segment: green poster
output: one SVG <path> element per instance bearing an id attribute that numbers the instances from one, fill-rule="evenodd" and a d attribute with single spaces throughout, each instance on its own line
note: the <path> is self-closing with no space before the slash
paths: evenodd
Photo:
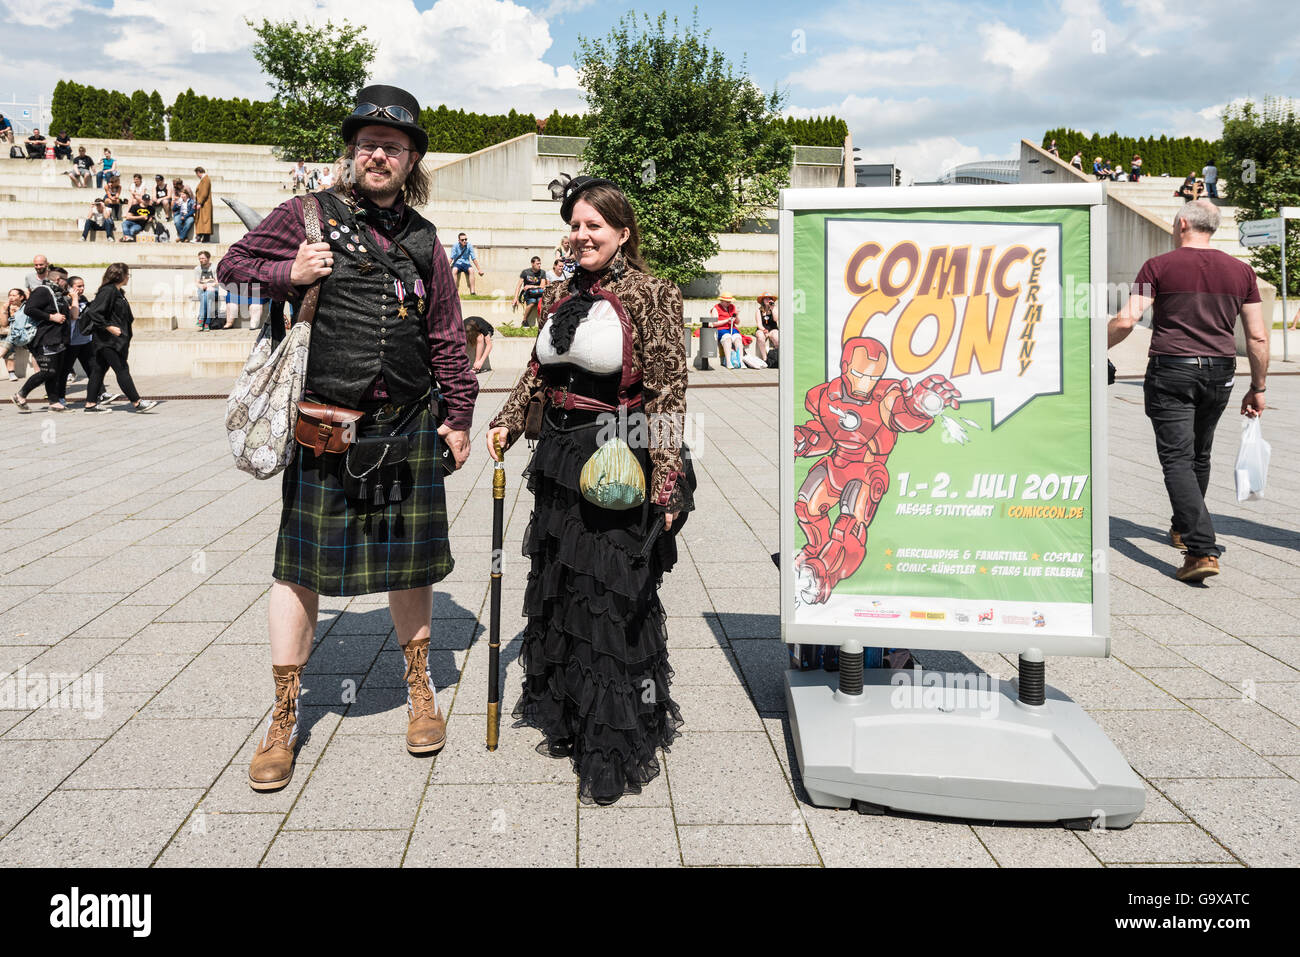
<path id="1" fill-rule="evenodd" d="M 794 624 L 1093 636 L 1094 515 L 1090 303 L 1092 249 L 1090 208 L 1085 206 L 794 210 L 789 230 L 793 298 L 787 319 L 793 416 Z"/>

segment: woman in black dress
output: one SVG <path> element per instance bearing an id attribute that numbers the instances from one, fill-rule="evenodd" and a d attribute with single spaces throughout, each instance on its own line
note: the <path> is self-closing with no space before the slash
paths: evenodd
<path id="1" fill-rule="evenodd" d="M 540 305 L 543 324 L 531 362 L 485 436 L 492 458 L 496 440 L 506 449 L 524 433 L 532 400 L 545 401 L 538 440 L 525 473 L 535 503 L 523 550 L 532 561 L 523 606 L 528 619 L 520 655 L 525 670 L 523 692 L 513 712 L 519 724 L 543 731 L 540 753 L 572 759 L 583 803 L 611 804 L 627 793 L 638 793 L 660 770 L 656 752 L 672 743 L 683 720 L 670 695 L 665 612 L 657 594 L 661 578 L 676 563 L 676 535 L 693 504 L 694 474 L 680 438 L 684 427 L 686 375 L 681 293 L 675 284 L 649 275 L 641 259 L 635 216 L 624 194 L 607 180 L 579 177 L 569 184 L 561 211 L 570 228 L 578 268 L 572 278 L 548 287 Z M 644 477 L 644 500 L 630 508 L 608 508 L 582 492 L 584 463 L 616 435 L 625 440 Z M 627 431 L 616 431 L 621 409 L 626 413 Z"/>

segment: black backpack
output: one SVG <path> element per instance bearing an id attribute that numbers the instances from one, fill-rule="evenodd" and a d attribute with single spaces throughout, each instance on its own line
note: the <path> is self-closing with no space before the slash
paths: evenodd
<path id="1" fill-rule="evenodd" d="M 767 352 L 767 367 L 774 369 L 779 368 L 779 347 L 775 346 L 770 346 Z"/>

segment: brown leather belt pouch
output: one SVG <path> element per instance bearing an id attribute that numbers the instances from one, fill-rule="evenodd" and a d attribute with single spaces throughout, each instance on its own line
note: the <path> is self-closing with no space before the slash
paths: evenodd
<path id="1" fill-rule="evenodd" d="M 307 401 L 299 401 L 297 421 L 295 427 L 295 440 L 318 456 L 327 453 L 343 453 L 356 435 L 356 428 L 347 428 L 365 415 L 361 411 Z"/>

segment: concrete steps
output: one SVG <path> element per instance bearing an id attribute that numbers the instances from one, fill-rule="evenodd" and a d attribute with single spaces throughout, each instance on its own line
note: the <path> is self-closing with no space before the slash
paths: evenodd
<path id="1" fill-rule="evenodd" d="M 231 194 L 264 214 L 288 198 L 291 162 L 276 159 L 267 146 L 76 139 L 97 162 L 105 145 L 113 150 L 119 171 L 127 185 L 135 171 L 150 185 L 156 172 L 193 184 L 193 166 L 203 165 L 213 181 L 215 242 L 208 244 L 154 243 L 149 236 L 134 243 L 108 243 L 101 232 L 82 243 L 77 225 L 102 189 L 73 187 L 64 174 L 70 163 L 0 159 L 0 199 L 4 212 L 0 229 L 0 286 L 21 286 L 35 252 L 83 277 L 92 294 L 109 262 L 123 261 L 133 269 L 127 292 L 142 332 L 177 336 L 190 329 L 198 307 L 193 295 L 193 268 L 202 249 L 218 261 L 247 230 L 221 198 Z M 549 268 L 555 248 L 567 230 L 545 184 L 560 171 L 577 172 L 572 157 L 538 156 L 533 169 L 530 198 L 479 200 L 445 194 L 420 211 L 437 226 L 444 248 L 450 248 L 461 230 L 469 234 L 486 275 L 476 278 L 476 288 L 497 298 L 462 302 L 464 314 L 483 314 L 495 323 L 519 318 L 510 312 L 508 297 L 534 254 Z M 720 251 L 706 263 L 707 274 L 684 290 L 688 318 L 703 317 L 722 291 L 738 296 L 744 316 L 753 311 L 752 301 L 760 292 L 776 290 L 778 237 L 760 221 L 758 231 L 718 236 Z M 177 369 L 219 369 L 246 356 L 246 343 L 234 355 L 182 353 L 168 360 Z M 459 154 L 435 154 L 425 159 L 436 167 L 463 157 Z M 214 339 L 206 339 L 208 349 L 216 348 Z"/>

